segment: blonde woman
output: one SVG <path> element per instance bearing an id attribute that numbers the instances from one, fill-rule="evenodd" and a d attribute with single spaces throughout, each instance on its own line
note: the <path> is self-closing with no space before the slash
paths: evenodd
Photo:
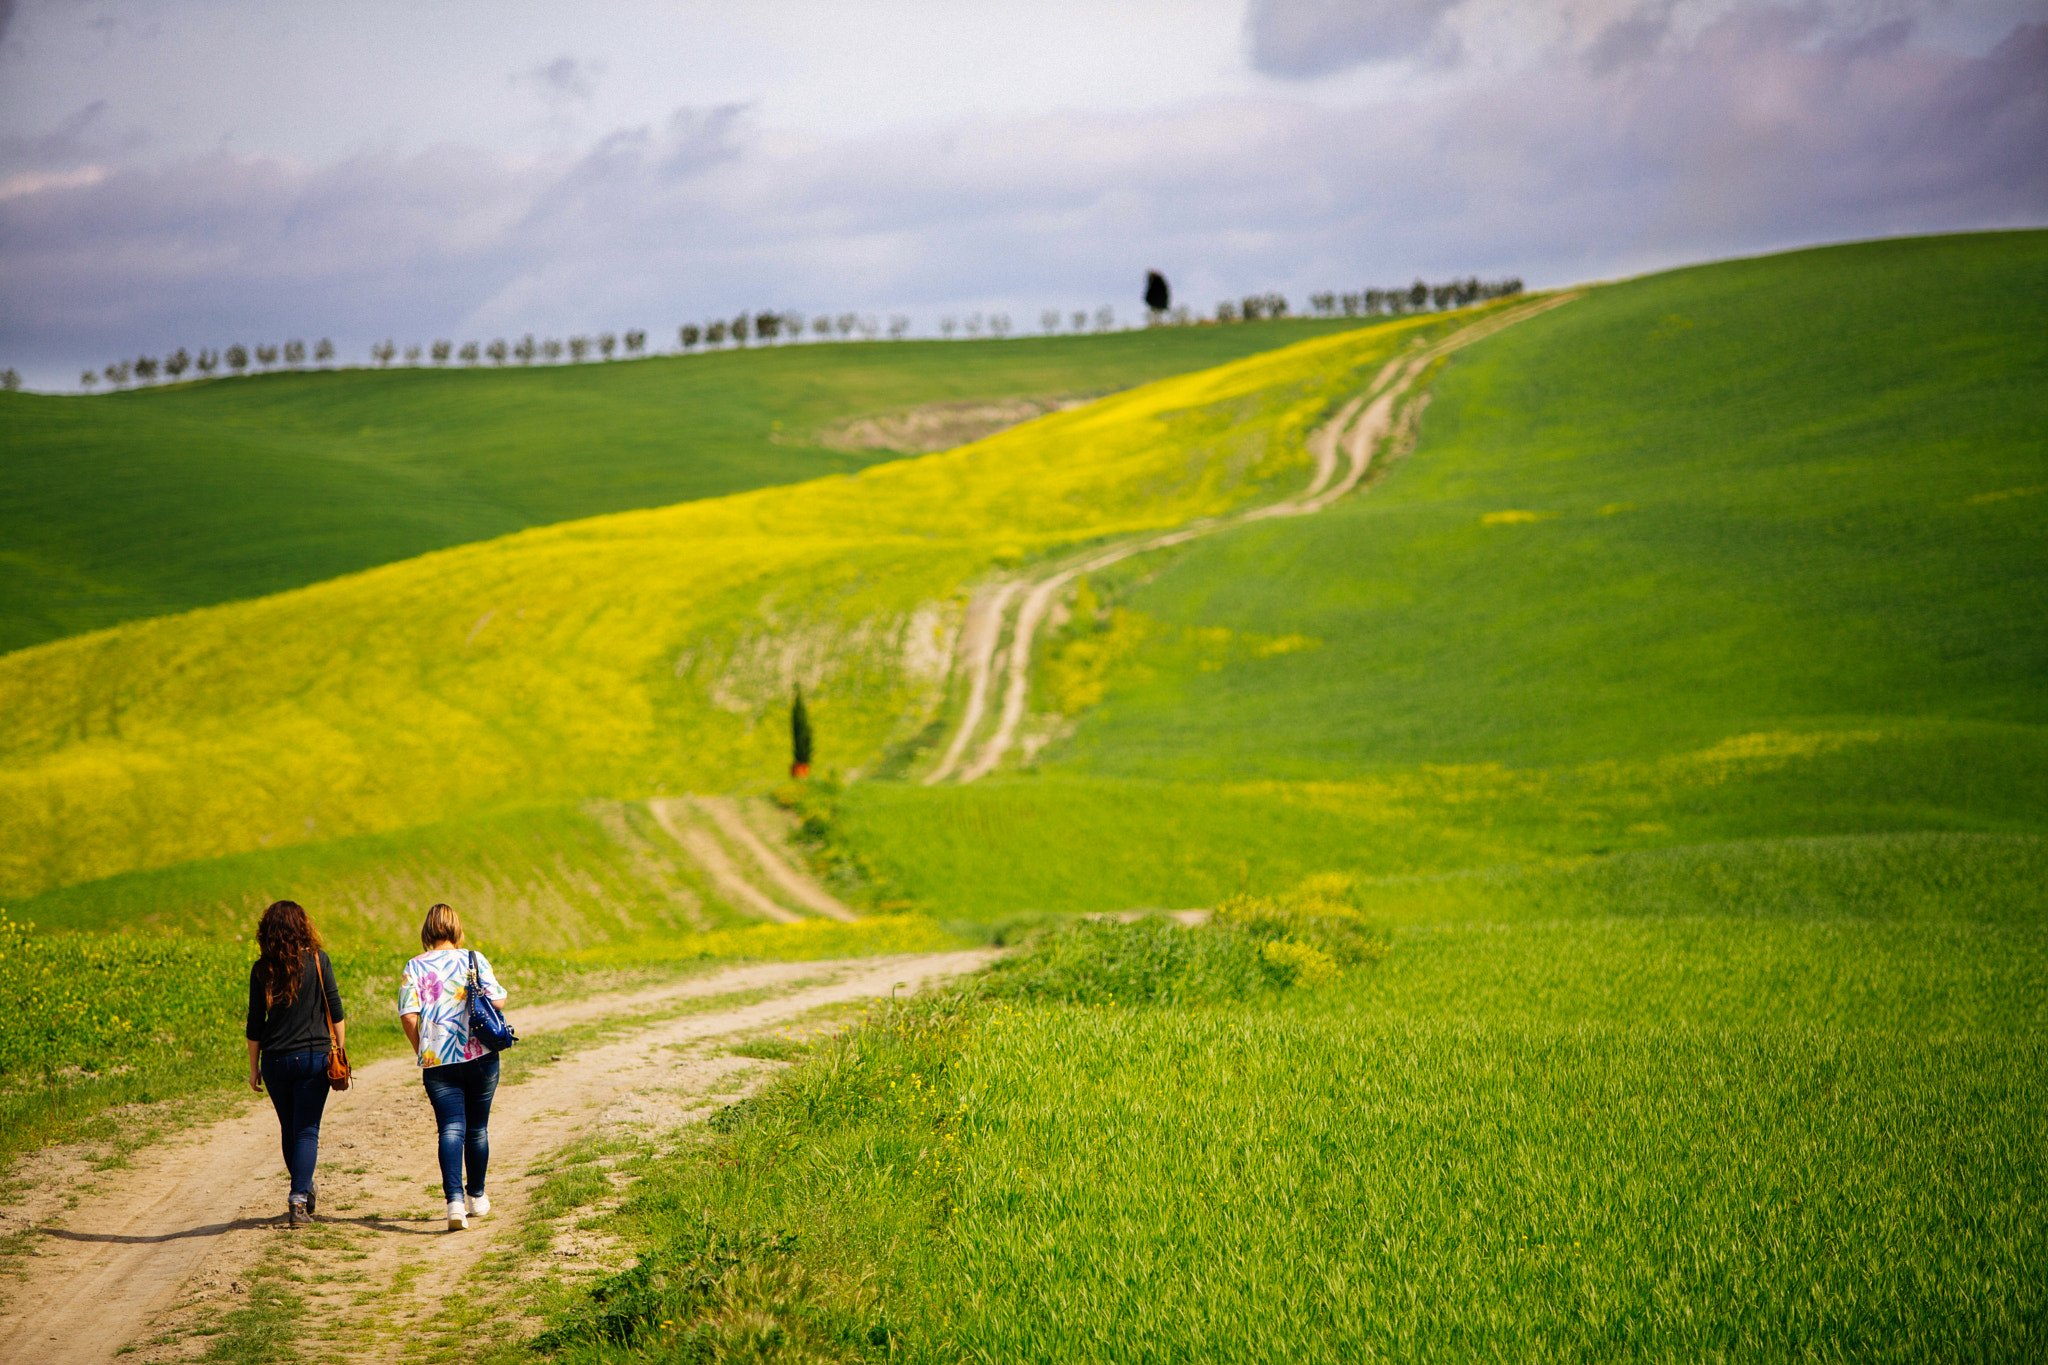
<path id="1" fill-rule="evenodd" d="M 483 954 L 463 949 L 464 931 L 458 914 L 445 903 L 432 906 L 420 931 L 424 951 L 406 964 L 400 984 L 398 1006 L 404 1030 L 415 1051 L 439 1131 L 439 1151 L 449 1231 L 466 1229 L 469 1217 L 486 1217 L 491 1209 L 485 1186 L 489 1154 L 487 1123 L 499 1076 L 499 1056 L 471 1036 L 469 1003 L 472 971 L 477 985 L 491 1000 L 502 1003 L 507 997 Z"/>

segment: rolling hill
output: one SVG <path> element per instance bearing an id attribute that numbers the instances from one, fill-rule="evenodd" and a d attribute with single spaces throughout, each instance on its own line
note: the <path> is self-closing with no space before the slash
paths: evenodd
<path id="1" fill-rule="evenodd" d="M 1022 774 L 965 787 L 861 784 L 845 800 L 849 835 L 904 893 L 958 914 L 1196 904 L 1330 870 L 1397 879 L 1723 841 L 1937 832 L 2039 836 L 2048 830 L 2048 379 L 2048 234 L 2034 232 L 1876 242 L 1693 268 L 1600 288 L 1456 355 L 1437 379 L 1418 445 L 1369 491 L 1311 519 L 1249 525 L 1094 575 L 1095 622 L 1043 642 L 1034 701 L 1050 742 Z M 1050 713 L 1081 665 L 1098 703 Z M 1278 654 L 1244 644 L 1274 638 L 1304 645 Z"/>
<path id="2" fill-rule="evenodd" d="M 967 344 L 924 342 L 811 345 L 531 369 L 281 372 L 77 398 L 0 393 L 0 652 L 144 617 L 270 594 L 461 543 L 615 511 L 661 506 L 855 470 L 893 453 L 826 440 L 848 418 L 971 399 L 1102 393 L 1209 366 L 1342 328 L 1343 322 L 1284 320 L 1250 326 L 1188 328 Z"/>
<path id="3" fill-rule="evenodd" d="M 362 951 L 367 1000 L 431 894 L 461 898 L 509 949 L 686 956 L 736 917 L 656 834 L 680 792 L 761 792 L 779 781 L 790 685 L 803 683 L 834 780 L 786 787 L 848 895 L 906 925 L 1061 917 L 972 989 L 880 1004 L 848 1031 L 745 1053 L 796 1063 L 685 1144 L 657 1137 L 554 1210 L 641 1258 L 625 1276 L 579 1284 L 548 1348 L 566 1362 L 702 1345 L 708 1290 L 752 1340 L 987 1359 L 2033 1359 L 2042 1356 L 2048 1186 L 2048 542 L 2048 232 L 1875 242 L 1695 268 L 1587 290 L 1552 307 L 1364 328 L 1153 384 L 944 454 L 773 489 L 524 531 L 259 599 L 125 625 L 0 657 L 0 891 L 43 924 L 235 937 L 270 894 L 295 892 Z M 22 1009 L 0 1031 L 10 1116 L 142 1098 L 152 1062 L 187 1089 L 236 1081 L 218 990 L 242 962 L 235 945 L 92 933 L 31 936 L 0 920 Z M 1071 912 L 1222 904 L 1208 923 L 1072 921 Z M 101 1007 L 107 981 L 182 1014 L 140 1026 Z M 1342 461 L 1370 448 L 1364 490 L 1320 503 Z M 853 953 L 879 919 L 739 931 L 831 929 Z"/>
<path id="4" fill-rule="evenodd" d="M 450 827 L 516 808 L 768 784 L 786 758 L 785 712 L 792 685 L 802 682 L 821 736 L 820 760 L 845 769 L 867 766 L 927 725 L 946 697 L 949 649 L 970 587 L 992 572 L 1110 536 L 1211 516 L 1297 488 L 1310 461 L 1303 435 L 1408 340 L 1458 323 L 1430 318 L 1335 334 L 1058 413 L 949 453 L 781 488 L 553 526 L 430 555 L 259 600 L 138 622 L 0 657 L 0 815 L 12 834 L 0 856 L 0 893 L 17 898 L 115 875 L 427 826 Z M 74 900 L 72 923 L 108 923 Z"/>
<path id="5" fill-rule="evenodd" d="M 1413 452 L 1377 463 L 1370 488 L 1317 516 L 1244 525 L 1090 574 L 1088 622 L 1070 582 L 1038 642 L 1025 745 L 978 783 L 925 786 L 966 688 L 947 662 L 976 586 L 1043 577 L 1071 550 L 1278 496 L 1307 474 L 1303 434 L 1445 318 L 1366 329 L 1157 384 L 941 455 L 807 484 L 525 532 L 281 595 L 52 644 L 0 659 L 0 794 L 11 830 L 4 893 L 42 921 L 90 927 L 134 920 L 220 933 L 265 886 L 316 886 L 364 904 L 398 838 L 420 879 L 511 888 L 561 859 L 616 889 L 641 874 L 584 803 L 770 786 L 778 771 L 787 688 L 806 685 L 833 769 L 866 773 L 824 818 L 842 868 L 865 869 L 864 904 L 917 905 L 946 917 L 1197 904 L 1334 870 L 1366 879 L 1361 895 L 1423 918 L 1494 894 L 1546 898 L 1579 859 L 1606 859 L 1603 885 L 1671 896 L 1667 849 L 1725 847 L 1707 862 L 1820 898 L 1894 876 L 1904 902 L 1974 885 L 1993 907 L 2024 905 L 2048 799 L 2041 705 L 2048 592 L 2041 521 L 2044 233 L 1879 242 L 1694 268 L 1598 289 L 1444 361 Z M 602 937 L 660 932 L 665 893 L 644 883 L 609 914 L 587 890 L 546 901 Z"/>

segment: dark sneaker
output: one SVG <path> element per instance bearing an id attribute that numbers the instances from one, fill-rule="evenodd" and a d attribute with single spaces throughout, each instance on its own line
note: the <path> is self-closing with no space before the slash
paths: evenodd
<path id="1" fill-rule="evenodd" d="M 288 1203 L 287 1218 L 289 1227 L 296 1228 L 310 1223 L 308 1200 L 300 1197 L 294 1197 Z"/>
<path id="2" fill-rule="evenodd" d="M 309 1216 L 317 1212 L 318 1190 L 317 1180 L 309 1183 L 309 1191 L 305 1199 L 306 1211 Z"/>

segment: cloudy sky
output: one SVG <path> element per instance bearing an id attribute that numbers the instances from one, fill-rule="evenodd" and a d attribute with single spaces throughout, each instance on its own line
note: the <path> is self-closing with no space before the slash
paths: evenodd
<path id="1" fill-rule="evenodd" d="M 1029 329 L 1046 306 L 1137 311 L 1144 270 L 1158 267 L 1196 310 L 1249 291 L 1307 292 L 1473 273 L 1555 284 L 1806 243 L 1907 232 L 2048 224 L 2048 0 L 1017 0 L 873 0 L 540 4 L 503 0 L 287 5 L 229 0 L 0 0 L 0 357 L 40 387 L 73 387 L 80 367 L 175 347 L 333 336 L 346 361 L 387 335 L 403 342 L 644 327 L 668 345 L 678 323 L 749 308 L 909 313 L 926 333 L 942 313 L 1007 311 Z"/>

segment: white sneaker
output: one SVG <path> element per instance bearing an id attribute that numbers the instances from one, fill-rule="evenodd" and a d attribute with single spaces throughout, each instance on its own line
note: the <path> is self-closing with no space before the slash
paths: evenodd
<path id="1" fill-rule="evenodd" d="M 448 1201 L 447 1217 L 448 1231 L 466 1230 L 468 1209 L 464 1200 L 460 1198 Z"/>
<path id="2" fill-rule="evenodd" d="M 491 1211 L 491 1203 L 487 1193 L 467 1196 L 467 1209 L 470 1216 L 478 1218 L 488 1217 Z"/>

